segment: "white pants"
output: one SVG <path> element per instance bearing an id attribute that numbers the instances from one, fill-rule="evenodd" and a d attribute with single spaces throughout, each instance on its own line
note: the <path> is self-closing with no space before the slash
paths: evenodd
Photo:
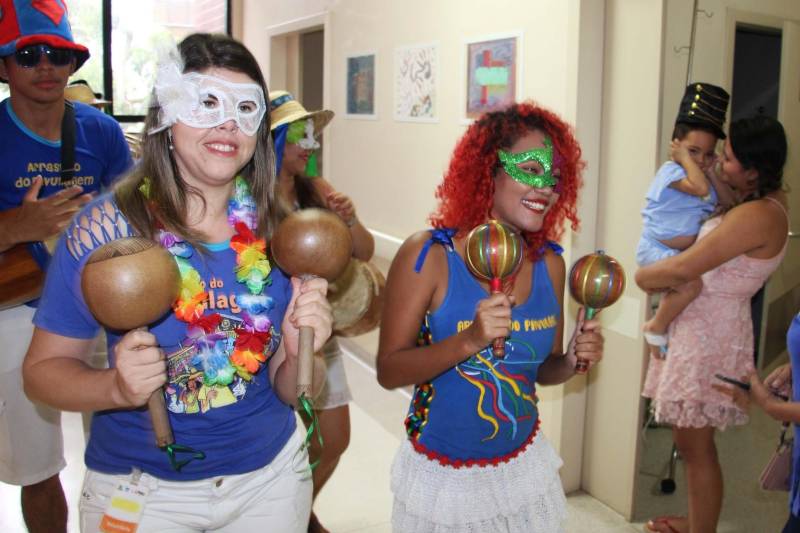
<path id="1" fill-rule="evenodd" d="M 32 318 L 35 310 L 24 305 L 0 311 L 0 481 L 14 485 L 27 486 L 43 481 L 55 475 L 65 467 L 63 452 L 63 440 L 60 423 L 61 413 L 43 405 L 31 402 L 24 394 L 22 380 L 22 365 L 33 331 Z"/>
<path id="2" fill-rule="evenodd" d="M 221 476 L 195 481 L 176 482 L 163 480 L 144 474 L 139 481 L 150 488 L 138 532 L 143 533 L 235 532 L 240 533 L 305 533 L 308 526 L 312 495 L 312 481 L 306 455 L 300 462 L 295 455 L 303 440 L 298 429 L 270 464 L 258 470 L 241 475 Z M 131 475 L 109 475 L 90 470 L 86 474 L 79 505 L 81 533 L 96 533 L 110 496 L 120 480 L 129 479 Z"/>

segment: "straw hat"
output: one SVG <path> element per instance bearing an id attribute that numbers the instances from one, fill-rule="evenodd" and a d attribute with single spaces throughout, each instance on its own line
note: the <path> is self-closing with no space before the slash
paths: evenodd
<path id="1" fill-rule="evenodd" d="M 310 112 L 305 109 L 301 103 L 294 99 L 292 95 L 286 91 L 277 90 L 269 92 L 271 129 L 273 130 L 282 125 L 291 123 L 302 119 L 311 118 L 314 123 L 314 128 L 315 134 L 319 134 L 326 125 L 331 121 L 334 116 L 334 112 L 329 110 L 319 110 Z"/>
<path id="2" fill-rule="evenodd" d="M 73 83 L 64 88 L 64 96 L 67 100 L 80 102 L 97 107 L 103 107 L 108 106 L 112 103 L 111 101 L 98 98 L 88 85 L 83 83 Z"/>

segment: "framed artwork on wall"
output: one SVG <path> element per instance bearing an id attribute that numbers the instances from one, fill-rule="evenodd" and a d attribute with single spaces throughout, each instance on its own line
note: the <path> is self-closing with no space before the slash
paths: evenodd
<path id="1" fill-rule="evenodd" d="M 346 56 L 346 87 L 345 118 L 377 119 L 376 102 L 376 55 L 373 51 Z"/>
<path id="2" fill-rule="evenodd" d="M 433 43 L 399 47 L 395 48 L 394 61 L 394 119 L 398 121 L 423 122 L 438 122 L 437 100 L 438 82 L 438 44 Z"/>
<path id="3" fill-rule="evenodd" d="M 522 32 L 494 35 L 466 41 L 465 46 L 466 59 L 465 120 L 470 122 L 485 112 L 501 108 L 515 101 L 521 92 Z"/>

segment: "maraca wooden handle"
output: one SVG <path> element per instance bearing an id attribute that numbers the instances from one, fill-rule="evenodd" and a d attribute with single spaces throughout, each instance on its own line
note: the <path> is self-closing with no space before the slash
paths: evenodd
<path id="1" fill-rule="evenodd" d="M 168 417 L 163 391 L 164 390 L 160 387 L 152 393 L 147 403 L 156 438 L 156 443 L 159 448 L 163 448 L 174 443 L 174 438 Z"/>
<path id="2" fill-rule="evenodd" d="M 310 399 L 312 395 L 313 371 L 314 364 L 313 359 L 314 329 L 309 326 L 301 326 L 299 332 L 297 390 L 297 397 L 304 395 Z"/>
<path id="3" fill-rule="evenodd" d="M 497 358 L 503 358 L 505 355 L 505 337 L 498 337 L 493 340 L 492 349 L 493 356 Z M 495 277 L 490 280 L 490 290 L 492 294 L 494 294 L 502 292 L 502 279 Z"/>
<path id="4" fill-rule="evenodd" d="M 497 358 L 503 358 L 505 355 L 505 338 L 501 337 L 493 339 L 492 349 L 493 355 Z"/>

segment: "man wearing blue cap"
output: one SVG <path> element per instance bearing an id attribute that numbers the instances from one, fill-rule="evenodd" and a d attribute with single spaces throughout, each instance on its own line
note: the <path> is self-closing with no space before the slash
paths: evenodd
<path id="1" fill-rule="evenodd" d="M 69 78 L 90 56 L 87 48 L 74 42 L 64 0 L 0 0 L 0 79 L 9 85 L 10 97 L 0 103 L 0 231 L 0 253 L 54 238 L 67 226 L 73 216 L 91 197 L 131 166 L 130 154 L 119 124 L 110 117 L 84 104 L 66 104 L 63 91 Z M 22 391 L 21 367 L 31 336 L 35 301 L 15 306 L 3 305 L 4 294 L 0 294 L 0 375 L 0 481 L 22 486 L 22 512 L 29 532 L 66 532 L 67 508 L 58 473 L 65 465 L 59 413 L 29 401 Z"/>

